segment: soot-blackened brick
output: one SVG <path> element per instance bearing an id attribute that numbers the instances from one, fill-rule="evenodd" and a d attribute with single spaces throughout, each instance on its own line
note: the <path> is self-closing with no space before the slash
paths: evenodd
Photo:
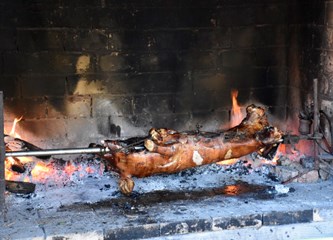
<path id="1" fill-rule="evenodd" d="M 212 229 L 215 230 L 235 229 L 239 228 L 248 227 L 254 226 L 259 227 L 262 225 L 262 219 L 260 214 L 256 214 L 258 215 L 253 215 L 236 217 L 228 219 L 224 218 L 217 218 L 213 220 L 213 225 Z"/>
<path id="2" fill-rule="evenodd" d="M 70 8 L 72 9 L 81 7 L 92 8 L 98 8 L 103 7 L 102 4 L 103 1 L 99 0 L 77 0 L 71 1 L 63 0 L 59 0 L 58 2 L 57 0 L 57 5 L 62 7 L 63 8 Z M 104 2 L 110 2 L 108 1 L 110 0 L 106 1 Z M 44 3 L 45 5 L 48 3 Z"/>
<path id="3" fill-rule="evenodd" d="M 134 114 L 137 114 L 148 113 L 152 115 L 157 114 L 170 114 L 174 113 L 174 95 L 170 94 L 168 95 L 149 95 L 137 96 L 133 98 L 133 110 Z"/>
<path id="4" fill-rule="evenodd" d="M 108 46 L 109 44 L 110 49 L 115 50 L 136 51 L 149 50 L 152 48 L 148 45 L 151 44 L 153 49 L 156 41 L 154 35 L 155 35 L 155 31 L 148 31 L 148 32 L 140 30 L 124 29 L 120 29 L 122 30 L 110 30 L 109 33 Z"/>
<path id="5" fill-rule="evenodd" d="M 297 1 L 296 3 L 288 5 L 287 14 L 288 23 L 291 24 L 314 24 L 323 25 L 326 21 L 330 26 L 329 19 L 329 12 L 325 12 L 325 5 L 327 10 L 329 11 L 331 3 L 323 1 Z"/>
<path id="6" fill-rule="evenodd" d="M 64 116 L 72 118 L 84 118 L 91 117 L 91 113 L 92 111 L 91 109 L 92 101 L 90 96 L 68 96 L 70 97 L 60 98 L 50 98 L 48 99 L 48 103 L 51 109 L 48 114 L 51 118 L 55 117 L 55 118 Z M 62 110 L 60 111 L 50 111 L 54 109 L 57 110 Z"/>
<path id="7" fill-rule="evenodd" d="M 66 76 L 66 93 L 69 95 L 78 95 L 97 94 L 106 94 L 108 93 L 107 88 L 107 81 L 99 75 L 97 74 L 90 74 L 82 76 L 78 75 L 72 75 Z"/>
<path id="8" fill-rule="evenodd" d="M 285 66 L 287 63 L 288 53 L 288 49 L 285 47 L 272 47 L 268 48 L 257 48 L 255 51 L 254 65 L 257 66 L 265 67 L 274 66 Z"/>
<path id="9" fill-rule="evenodd" d="M 212 223 L 211 219 L 198 219 L 196 220 L 190 220 L 186 221 L 187 223 L 189 228 L 188 228 L 190 233 L 193 232 L 199 232 L 210 231 L 212 228 Z"/>
<path id="10" fill-rule="evenodd" d="M 184 68 L 182 69 L 184 70 L 206 70 L 210 69 L 211 70 L 215 70 L 216 68 L 217 56 L 214 51 L 187 51 L 179 53 L 179 64 L 182 64 L 176 67 L 178 67 Z"/>
<path id="11" fill-rule="evenodd" d="M 101 51 L 107 51 L 109 48 L 109 32 L 104 30 L 96 29 L 84 29 L 80 30 L 72 29 L 71 30 L 63 31 L 61 37 L 61 41 L 63 46 L 63 50 L 68 51 L 86 51 L 95 53 Z"/>
<path id="12" fill-rule="evenodd" d="M 164 50 L 181 51 L 193 49 L 198 50 L 203 50 L 215 48 L 222 48 L 229 47 L 230 43 L 228 29 L 223 28 L 221 29 L 172 29 L 162 30 L 156 29 L 147 31 L 137 30 L 127 30 L 110 32 L 111 38 L 110 36 L 109 43 L 110 47 L 115 50 L 150 51 L 159 51 Z"/>
<path id="13" fill-rule="evenodd" d="M 160 236 L 159 232 L 159 228 L 160 228 L 159 224 L 146 224 L 148 225 L 139 226 L 135 226 L 125 227 L 118 229 L 114 229 L 106 230 L 105 233 L 104 238 L 105 240 L 122 239 L 138 239 L 156 237 Z"/>
<path id="14" fill-rule="evenodd" d="M 272 118 L 270 123 L 280 129 L 285 129 L 285 122 L 280 120 L 284 120 L 287 119 L 287 111 L 285 107 L 283 106 L 277 107 L 273 107 L 271 106 L 266 108 L 267 110 L 267 114 L 270 116 L 274 116 L 274 118 Z"/>
<path id="15" fill-rule="evenodd" d="M 229 50 L 221 51 L 219 54 L 217 61 L 217 65 L 221 67 L 221 66 L 226 67 L 232 67 L 249 66 L 253 66 L 254 64 L 255 54 L 253 50 L 249 50 L 246 49 L 242 50 Z"/>
<path id="16" fill-rule="evenodd" d="M 281 24 L 285 24 L 287 21 L 288 4 L 284 2 L 271 3 L 261 2 L 264 4 L 258 4 L 255 9 L 255 23 L 258 24 L 277 24 L 275 25 Z"/>
<path id="17" fill-rule="evenodd" d="M 135 62 L 136 57 L 127 55 L 128 54 L 117 53 L 119 52 L 113 52 L 113 53 L 105 55 L 100 56 L 99 59 L 99 69 L 103 72 L 109 72 L 122 71 L 129 70 L 132 68 L 134 68 Z"/>
<path id="18" fill-rule="evenodd" d="M 184 234 L 189 233 L 189 228 L 188 224 L 184 221 L 185 222 L 181 222 L 163 223 L 161 225 L 161 236 L 171 235 L 178 234 Z"/>
<path id="19" fill-rule="evenodd" d="M 284 106 L 288 101 L 287 88 L 285 87 L 266 87 L 268 88 L 255 89 L 251 89 L 249 99 L 256 100 L 263 104 L 267 105 L 268 106 Z"/>
<path id="20" fill-rule="evenodd" d="M 231 29 L 231 38 L 232 46 L 233 48 L 237 48 L 254 47 L 256 43 L 254 37 L 255 39 L 255 33 L 256 29 L 255 26 L 243 26 L 245 27 L 240 27 Z"/>
<path id="21" fill-rule="evenodd" d="M 77 62 L 81 55 L 77 54 L 72 54 L 53 52 L 27 53 L 23 53 L 18 52 L 14 53 L 4 53 L 4 73 L 11 74 L 20 74 L 31 73 L 36 74 L 40 73 L 49 74 L 72 74 L 77 72 L 76 67 Z"/>
<path id="22" fill-rule="evenodd" d="M 151 109 L 149 108 L 152 106 L 150 106 L 146 95 L 141 95 L 143 96 L 134 96 L 132 101 L 133 113 L 136 114 L 148 113 L 149 114 Z"/>
<path id="23" fill-rule="evenodd" d="M 152 73 L 148 74 L 148 72 L 146 75 L 147 77 L 149 74 L 148 83 L 146 78 L 144 83 L 143 83 L 148 90 L 147 92 L 162 93 L 175 93 L 181 91 L 182 91 L 184 82 L 185 81 L 181 75 L 173 72 L 158 72 L 156 73 Z"/>
<path id="24" fill-rule="evenodd" d="M 284 46 L 288 44 L 288 35 L 289 37 L 288 27 L 287 27 L 283 25 L 270 25 L 268 26 L 264 26 L 256 27 L 256 30 L 254 38 L 255 45 L 256 47 L 269 46 Z"/>
<path id="25" fill-rule="evenodd" d="M 282 66 L 283 67 L 269 67 L 267 70 L 267 86 L 287 86 L 288 82 L 288 70 L 287 68 Z"/>
<path id="26" fill-rule="evenodd" d="M 262 68 L 247 66 L 243 66 L 245 67 L 235 67 L 222 69 L 222 73 L 223 72 L 225 71 L 224 78 L 225 76 L 226 86 L 231 89 L 236 89 L 247 88 L 247 89 L 255 87 L 263 87 L 267 86 L 267 77 L 266 79 L 267 72 L 267 68 Z"/>
<path id="27" fill-rule="evenodd" d="M 195 40 L 195 38 L 198 33 L 196 33 L 188 29 L 185 30 L 183 29 L 179 30 L 170 31 L 161 31 L 155 32 L 155 36 L 156 46 L 157 49 L 166 50 L 170 49 L 171 50 L 187 50 L 191 48 L 195 45 L 196 45 Z"/>
<path id="28" fill-rule="evenodd" d="M 305 223 L 312 222 L 313 220 L 313 211 L 312 209 L 310 210 L 301 210 L 293 212 L 271 212 L 263 215 L 263 225 L 279 225 L 288 224 L 301 223 Z"/>
<path id="29" fill-rule="evenodd" d="M 192 97 L 192 111 L 206 111 L 207 113 L 212 112 L 219 108 L 223 107 L 224 104 L 230 101 L 221 101 L 222 97 L 224 100 L 229 99 L 231 99 L 227 96 L 230 94 L 225 95 L 218 92 L 212 91 L 206 91 L 202 90 L 202 91 L 195 93 Z"/>
<path id="30" fill-rule="evenodd" d="M 17 35 L 17 47 L 18 51 L 23 52 L 33 52 L 42 51 L 57 50 L 62 51 L 63 49 L 62 38 L 62 32 L 60 31 L 44 30 L 34 30 L 28 29 L 30 30 L 18 30 Z"/>
<path id="31" fill-rule="evenodd" d="M 286 28 L 282 26 L 278 25 L 278 26 L 271 25 L 269 26 L 247 26 L 235 28 L 231 29 L 231 36 L 232 46 L 235 48 L 251 48 L 267 46 L 280 46 L 286 45 L 286 41 L 288 36 Z"/>
<path id="32" fill-rule="evenodd" d="M 24 97 L 41 97 L 45 96 L 46 97 L 61 97 L 65 95 L 65 77 L 63 76 L 52 76 L 54 75 L 48 76 L 40 76 L 28 75 L 24 75 L 18 77 L 21 83 L 22 95 Z"/>
<path id="33" fill-rule="evenodd" d="M 204 12 L 201 8 L 173 8 L 175 7 L 167 8 L 156 8 L 147 8 L 137 9 L 133 14 L 134 23 L 131 27 L 138 29 L 166 28 L 181 28 L 210 27 L 214 27 L 214 22 L 211 20 L 215 18 L 215 8 L 208 9 L 206 8 Z"/>
<path id="34" fill-rule="evenodd" d="M 138 64 L 135 68 L 139 71 L 146 72 L 156 72 L 171 71 L 175 71 L 180 68 L 179 59 L 179 55 L 175 52 L 152 52 L 154 53 L 142 54 L 138 55 Z"/>
<path id="35" fill-rule="evenodd" d="M 5 98 L 21 97 L 21 88 L 20 83 L 16 76 L 1 76 L 0 87 L 0 91 L 3 91 L 4 97 Z"/>
<path id="36" fill-rule="evenodd" d="M 223 92 L 229 85 L 229 84 L 226 79 L 224 74 L 222 73 L 210 71 L 203 71 L 199 72 L 193 72 L 192 76 L 193 82 L 193 89 L 194 93 L 200 92 L 200 91 L 204 89 L 205 90 L 218 91 Z"/>
<path id="37" fill-rule="evenodd" d="M 190 94 L 186 94 L 186 93 L 184 94 L 179 94 L 175 95 L 174 100 L 174 111 L 177 113 L 189 113 L 192 111 L 193 107 L 192 97 L 192 93 Z"/>
<path id="38" fill-rule="evenodd" d="M 332 27 L 320 26 L 314 26 L 316 27 L 312 27 L 310 31 L 312 32 L 312 47 L 316 49 L 325 48 L 323 49 L 333 48 L 333 42 L 331 41 L 331 37 L 333 33 L 333 29 Z"/>
<path id="39" fill-rule="evenodd" d="M 255 10 L 257 6 L 255 5 L 243 5 L 239 6 L 235 5 L 237 6 L 228 6 L 220 8 L 217 11 L 217 25 L 220 26 L 236 26 L 253 25 L 255 22 Z"/>
<path id="40" fill-rule="evenodd" d="M 108 73 L 104 75 L 105 85 L 107 89 L 107 92 L 111 94 L 120 94 L 131 95 L 135 93 L 137 91 L 142 88 L 144 88 L 144 85 L 142 85 L 147 77 L 147 75 L 139 74 L 116 73 L 115 73 Z"/>
<path id="41" fill-rule="evenodd" d="M 17 48 L 16 42 L 17 36 L 16 30 L 14 29 L 3 29 L 1 30 L 0 41 L 0 51 L 5 50 L 16 50 Z"/>
<path id="42" fill-rule="evenodd" d="M 6 104 L 7 107 L 8 105 L 10 109 L 15 109 L 11 111 L 18 116 L 23 116 L 25 120 L 26 119 L 39 119 L 46 118 L 47 110 L 47 102 L 45 98 L 22 98 L 18 100 L 14 100 L 12 103 Z"/>
<path id="43" fill-rule="evenodd" d="M 135 73 L 131 74 L 125 73 L 111 73 L 104 76 L 104 81 L 103 85 L 107 88 L 107 92 L 111 94 L 122 94 L 127 95 L 144 94 L 151 93 L 149 94 L 168 93 L 182 90 L 182 83 L 179 76 L 170 72 L 160 72 L 152 73 L 148 72 L 146 73 Z M 73 81 L 72 85 L 76 84 Z"/>
<path id="44" fill-rule="evenodd" d="M 121 96 L 103 95 L 97 95 L 92 98 L 92 115 L 95 117 L 103 117 L 112 115 L 113 116 L 126 116 L 132 114 L 133 110 L 133 105 L 134 105 L 132 97 Z"/>
<path id="45" fill-rule="evenodd" d="M 137 10 L 132 8 L 127 9 L 119 8 L 114 9 L 112 8 L 93 8 L 95 9 L 90 9 L 90 15 L 89 15 L 91 19 L 92 28 L 113 29 L 111 30 L 118 29 L 135 29 L 135 23 L 136 19 L 134 15 L 135 14 Z"/>
<path id="46" fill-rule="evenodd" d="M 156 114 L 154 113 L 162 114 L 166 114 L 170 113 L 170 114 L 175 112 L 174 101 L 174 95 L 172 94 L 168 94 L 170 95 L 150 95 L 146 97 L 148 102 L 148 109 L 147 107 L 146 111 Z"/>

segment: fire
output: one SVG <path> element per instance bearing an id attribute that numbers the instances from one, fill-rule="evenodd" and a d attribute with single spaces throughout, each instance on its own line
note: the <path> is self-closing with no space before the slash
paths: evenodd
<path id="1" fill-rule="evenodd" d="M 21 118 L 15 118 L 13 124 L 12 128 L 9 134 L 11 136 L 16 137 L 20 137 L 16 132 L 16 127 L 17 123 L 21 121 L 23 118 L 23 116 L 19 117 Z"/>
<path id="2" fill-rule="evenodd" d="M 238 125 L 243 120 L 244 116 L 242 112 L 241 113 L 241 108 L 238 103 L 237 99 L 238 95 L 238 90 L 232 90 L 231 93 L 232 106 L 230 120 L 230 127 L 233 127 Z M 239 159 L 238 158 L 234 158 L 232 159 L 226 160 L 219 162 L 218 163 L 218 164 L 223 165 L 232 165 L 236 163 Z"/>
<path id="3" fill-rule="evenodd" d="M 88 176 L 90 174 L 102 174 L 103 172 L 98 164 L 98 168 L 95 166 L 80 162 L 81 163 L 75 163 L 69 160 L 65 165 L 57 164 L 57 159 L 53 159 L 53 158 L 48 161 L 38 159 L 34 157 L 7 157 L 5 161 L 5 176 L 6 180 L 21 181 L 27 182 L 42 183 L 49 183 L 51 184 L 61 182 L 65 182 L 69 179 L 76 178 L 78 180 Z M 16 129 L 19 123 L 23 117 L 15 118 L 11 129 L 8 135 L 13 138 L 21 138 Z M 23 173 L 13 169 L 15 168 L 22 169 Z M 6 150 L 12 150 L 9 143 Z"/>
<path id="4" fill-rule="evenodd" d="M 241 107 L 238 103 L 237 99 L 238 95 L 238 90 L 232 90 L 231 93 L 232 106 L 230 118 L 230 127 L 232 127 L 236 126 L 241 123 L 245 116 L 241 111 Z M 255 164 L 257 165 L 270 164 L 276 165 L 278 160 L 281 156 L 282 154 L 286 153 L 285 146 L 286 145 L 280 144 L 277 150 L 277 152 L 273 159 L 269 160 L 264 158 L 260 158 L 260 163 Z M 217 163 L 220 165 L 227 165 L 225 166 L 236 164 L 239 160 L 239 158 L 232 158 L 234 159 L 224 160 Z M 244 157 L 245 160 L 249 160 L 251 158 L 247 157 Z"/>
<path id="5" fill-rule="evenodd" d="M 38 162 L 34 167 L 31 172 L 31 175 L 32 179 L 37 179 L 40 181 L 38 182 L 43 182 L 45 183 L 49 177 L 55 174 L 55 170 L 51 167 L 47 165 L 48 164 L 42 162 Z"/>
<path id="6" fill-rule="evenodd" d="M 241 111 L 241 107 L 239 105 L 237 100 L 238 94 L 238 90 L 233 90 L 231 93 L 232 102 L 231 119 L 231 127 L 233 127 L 237 125 L 241 122 L 244 117 L 244 116 Z"/>

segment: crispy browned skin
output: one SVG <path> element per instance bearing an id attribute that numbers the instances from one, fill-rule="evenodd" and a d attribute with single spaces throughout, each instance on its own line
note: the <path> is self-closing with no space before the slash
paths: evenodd
<path id="1" fill-rule="evenodd" d="M 144 143 L 146 149 L 141 151 L 133 152 L 124 151 L 117 141 L 106 141 L 106 146 L 113 150 L 111 153 L 104 156 L 109 162 L 111 166 L 120 174 L 120 190 L 125 194 L 131 193 L 134 187 L 134 183 L 131 177 L 145 177 L 161 173 L 172 173 L 198 166 L 212 163 L 233 158 L 237 158 L 273 145 L 281 141 L 282 137 L 282 133 L 275 128 L 269 126 L 265 113 L 263 109 L 254 105 L 247 106 L 247 116 L 239 125 L 224 132 L 220 132 L 207 134 L 201 133 L 180 133 L 176 131 L 167 129 L 151 129 Z"/>

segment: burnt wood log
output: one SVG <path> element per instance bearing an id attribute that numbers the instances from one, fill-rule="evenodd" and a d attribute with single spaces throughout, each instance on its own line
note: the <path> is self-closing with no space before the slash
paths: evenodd
<path id="1" fill-rule="evenodd" d="M 24 194 L 29 194 L 34 192 L 35 190 L 35 186 L 37 186 L 33 183 L 25 182 L 14 181 L 6 180 L 5 182 L 6 190 L 13 193 Z"/>
<path id="2" fill-rule="evenodd" d="M 137 151 L 133 148 L 128 149 L 124 145 L 124 141 L 114 140 L 107 140 L 103 143 L 112 151 L 110 153 L 103 156 L 110 164 L 112 169 L 116 171 L 120 174 L 119 186 L 122 193 L 126 194 L 130 194 L 134 187 L 133 176 L 140 178 L 162 173 L 174 173 L 186 169 L 234 158 L 238 158 L 254 152 L 261 154 L 266 153 L 282 141 L 282 132 L 276 128 L 269 125 L 264 109 L 255 105 L 251 105 L 246 108 L 247 115 L 239 125 L 224 132 L 209 133 L 193 132 L 178 132 L 174 130 L 166 129 L 150 129 L 149 136 L 144 139 L 145 149 Z"/>
<path id="3" fill-rule="evenodd" d="M 7 151 L 37 151 L 44 150 L 40 148 L 31 143 L 28 142 L 22 139 L 14 137 L 8 135 L 4 135 L 4 140 L 6 144 Z M 47 156 L 35 156 L 38 158 L 44 160 L 48 160 L 51 156 L 49 155 Z"/>

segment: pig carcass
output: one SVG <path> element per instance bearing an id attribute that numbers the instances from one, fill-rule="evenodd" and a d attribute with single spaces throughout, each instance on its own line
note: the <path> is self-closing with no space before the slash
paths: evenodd
<path id="1" fill-rule="evenodd" d="M 134 183 L 132 177 L 136 177 L 140 178 L 163 173 L 173 173 L 190 168 L 234 158 L 238 158 L 254 152 L 261 154 L 268 152 L 272 147 L 282 142 L 283 133 L 275 127 L 270 126 L 263 108 L 255 105 L 251 105 L 246 108 L 247 115 L 240 124 L 226 131 L 208 132 L 179 132 L 169 129 L 150 129 L 148 137 L 138 138 L 133 138 L 126 140 L 105 140 L 104 145 L 110 149 L 110 153 L 103 155 L 112 169 L 120 174 L 119 185 L 121 192 L 127 195 L 133 191 Z"/>

